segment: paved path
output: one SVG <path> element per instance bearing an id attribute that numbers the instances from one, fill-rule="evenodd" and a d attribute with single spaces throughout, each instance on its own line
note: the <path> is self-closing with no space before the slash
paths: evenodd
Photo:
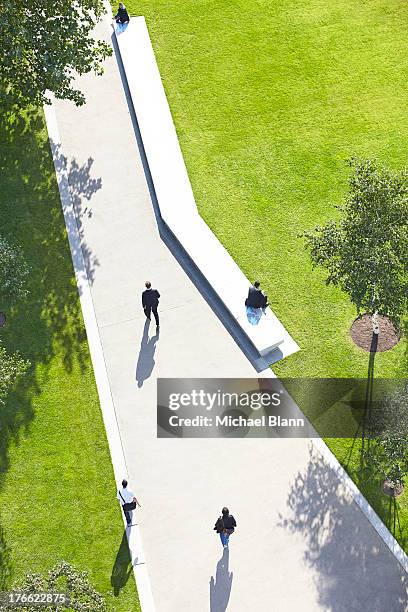
<path id="1" fill-rule="evenodd" d="M 79 109 L 63 101 L 55 105 L 64 154 L 69 159 L 70 183 L 75 205 L 108 374 L 131 481 L 144 507 L 138 513 L 156 609 L 160 612 L 223 612 L 227 609 L 236 612 L 349 611 L 388 612 L 406 610 L 406 575 L 355 503 L 348 496 L 340 482 L 307 440 L 195 439 L 173 440 L 156 438 L 156 377 L 257 377 L 254 370 L 160 238 L 115 57 L 110 58 L 103 78 L 87 76 L 78 81 L 87 98 L 87 105 Z M 146 327 L 139 298 L 145 280 L 150 279 L 162 292 L 160 337 Z M 239 526 L 231 541 L 230 552 L 223 554 L 212 527 L 221 507 L 227 504 L 235 515 Z M 98 33 L 111 38 L 104 25 Z"/>

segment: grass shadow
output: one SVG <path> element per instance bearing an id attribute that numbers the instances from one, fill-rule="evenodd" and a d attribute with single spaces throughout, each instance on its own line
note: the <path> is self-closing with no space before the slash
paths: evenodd
<path id="1" fill-rule="evenodd" d="M 0 179 L 2 187 L 0 198 L 0 233 L 12 242 L 21 246 L 31 270 L 28 283 L 30 292 L 27 299 L 13 306 L 1 303 L 0 310 L 7 312 L 7 323 L 0 331 L 0 340 L 9 353 L 18 352 L 31 362 L 31 367 L 11 394 L 0 412 L 0 481 L 8 467 L 8 448 L 11 441 L 17 442 L 21 431 L 27 431 L 33 416 L 33 397 L 40 393 L 42 384 L 47 380 L 50 361 L 58 354 L 65 370 L 70 373 L 77 366 L 83 373 L 87 369 L 88 355 L 86 336 L 61 205 L 49 143 L 41 110 L 32 109 L 18 115 L 11 113 L 3 115 L 0 127 Z M 91 177 L 92 159 L 81 167 L 73 160 L 67 169 L 75 208 L 80 220 L 82 215 L 89 214 L 88 203 L 94 192 L 101 187 L 101 181 Z M 89 271 L 92 277 L 98 262 L 86 245 L 82 244 Z M 67 159 L 57 150 L 57 165 L 67 166 Z"/>
<path id="2" fill-rule="evenodd" d="M 10 582 L 12 574 L 12 568 L 11 551 L 5 540 L 5 535 L 3 529 L 0 524 L 0 592 L 6 590 L 10 586 Z"/>

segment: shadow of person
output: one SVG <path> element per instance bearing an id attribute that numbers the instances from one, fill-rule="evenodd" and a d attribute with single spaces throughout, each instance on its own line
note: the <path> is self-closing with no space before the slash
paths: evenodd
<path id="1" fill-rule="evenodd" d="M 228 564 L 229 564 L 229 548 L 224 548 L 222 557 L 217 564 L 215 581 L 213 575 L 210 580 L 210 612 L 224 612 L 227 608 L 231 591 L 233 576 L 233 572 L 229 572 Z"/>
<path id="2" fill-rule="evenodd" d="M 111 578 L 111 583 L 115 597 L 119 596 L 120 590 L 123 589 L 133 571 L 132 562 L 127 540 L 126 531 L 125 531 L 122 538 L 112 571 Z"/>
<path id="3" fill-rule="evenodd" d="M 159 338 L 159 330 L 156 328 L 156 334 L 149 339 L 148 333 L 150 321 L 146 319 L 142 338 L 141 345 L 136 368 L 136 379 L 139 387 L 142 387 L 145 380 L 151 376 L 155 364 L 154 357 L 157 342 Z"/>

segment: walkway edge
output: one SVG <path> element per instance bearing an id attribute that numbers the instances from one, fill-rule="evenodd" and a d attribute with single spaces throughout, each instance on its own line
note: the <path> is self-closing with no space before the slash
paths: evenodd
<path id="1" fill-rule="evenodd" d="M 341 483 L 345 486 L 355 502 L 396 559 L 400 564 L 406 573 L 408 573 L 408 556 L 372 507 L 343 467 L 341 465 L 336 457 L 321 438 L 312 440 L 314 446 L 321 454 L 338 477 Z"/>
<path id="2" fill-rule="evenodd" d="M 396 540 L 372 507 L 322 439 L 313 438 L 312 442 L 345 487 L 367 519 L 402 567 L 408 574 L 408 557 Z M 132 17 L 132 21 L 138 24 L 140 33 L 144 38 L 144 45 L 147 49 L 147 56 L 141 53 L 141 48 L 138 48 L 139 65 L 145 60 L 148 64 L 144 77 L 149 71 L 153 72 L 156 79 L 156 90 L 159 100 L 150 100 L 151 105 L 157 110 L 158 107 L 165 116 L 165 122 L 167 130 L 176 141 L 178 151 L 175 157 L 182 165 L 181 175 L 185 177 L 186 185 L 186 191 L 190 194 L 191 187 L 176 133 L 170 109 L 162 83 L 159 69 L 156 60 L 150 36 L 144 16 Z M 141 102 L 143 96 L 137 95 L 138 87 L 133 87 L 130 91 L 131 101 L 139 124 L 140 134 L 144 147 L 150 149 L 150 155 L 146 151 L 146 156 L 149 166 L 149 172 L 152 159 L 152 152 L 156 143 L 151 137 L 146 143 L 146 133 L 150 136 L 149 128 L 145 128 L 145 136 L 143 132 L 143 122 L 138 111 L 142 111 L 144 122 L 147 126 L 151 118 Z M 157 178 L 160 172 L 160 163 L 154 179 L 151 173 L 151 180 L 157 187 Z M 257 375 L 261 377 L 268 377 L 269 368 Z M 114 27 L 114 34 L 117 40 L 120 54 L 121 52 L 117 31 Z M 194 213 L 198 214 L 193 195 L 192 200 L 194 207 Z M 185 201 L 191 205 L 191 199 L 186 196 Z M 288 338 L 297 346 L 295 342 L 285 330 Z M 123 62 L 122 54 L 121 59 L 125 74 L 128 78 Z M 166 191 L 162 185 L 161 192 Z"/>
<path id="3" fill-rule="evenodd" d="M 66 167 L 60 161 L 63 151 L 59 133 L 55 110 L 53 105 L 44 105 L 44 111 L 48 134 L 66 227 L 84 321 L 105 429 L 108 441 L 116 483 L 127 477 L 127 468 L 113 400 L 112 396 L 93 302 L 80 240 L 76 216 L 70 192 Z M 127 534 L 128 541 L 141 609 L 145 612 L 155 612 L 154 604 L 149 575 L 144 553 L 139 525 L 135 524 Z M 112 495 L 112 503 L 117 503 L 116 495 Z M 123 522 L 125 528 L 125 519 L 123 515 Z"/>

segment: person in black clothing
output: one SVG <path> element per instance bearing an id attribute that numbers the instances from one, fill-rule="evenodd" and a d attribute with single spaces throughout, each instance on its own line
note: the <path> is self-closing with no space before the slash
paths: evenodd
<path id="1" fill-rule="evenodd" d="M 260 288 L 260 283 L 257 279 L 249 289 L 247 298 L 245 302 L 246 306 L 254 308 L 265 308 L 268 306 L 267 297 Z"/>
<path id="2" fill-rule="evenodd" d="M 125 24 L 125 23 L 129 23 L 130 19 L 127 11 L 125 5 L 121 2 L 120 1 L 117 14 L 115 15 L 115 19 L 116 23 Z"/>
<path id="3" fill-rule="evenodd" d="M 146 316 L 150 321 L 150 316 L 152 311 L 155 318 L 156 323 L 156 327 L 159 328 L 159 317 L 157 309 L 158 307 L 160 295 L 157 289 L 151 289 L 151 283 L 147 280 L 145 284 L 146 289 L 142 294 L 142 306 Z"/>
<path id="4" fill-rule="evenodd" d="M 229 543 L 229 537 L 234 531 L 237 524 L 235 519 L 233 515 L 229 514 L 229 509 L 225 507 L 222 510 L 222 514 L 217 520 L 215 524 L 214 529 L 220 536 L 221 541 L 223 548 L 227 548 Z"/>

